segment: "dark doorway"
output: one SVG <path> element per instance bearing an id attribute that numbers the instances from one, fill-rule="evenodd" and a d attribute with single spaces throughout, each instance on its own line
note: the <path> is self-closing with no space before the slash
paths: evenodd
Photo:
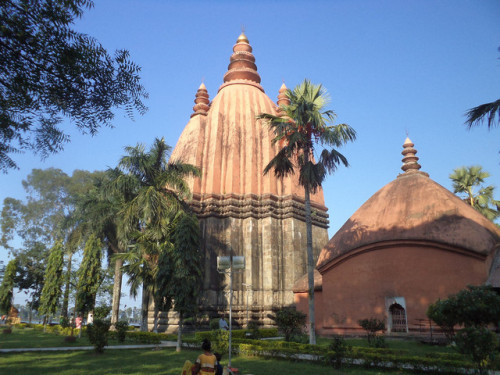
<path id="1" fill-rule="evenodd" d="M 407 328 L 406 313 L 404 308 L 399 304 L 395 303 L 390 306 L 389 309 L 391 321 L 391 332 L 407 332 Z"/>

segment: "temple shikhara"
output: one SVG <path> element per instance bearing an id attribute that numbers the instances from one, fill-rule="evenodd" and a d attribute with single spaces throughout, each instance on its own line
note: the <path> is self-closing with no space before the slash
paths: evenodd
<path id="1" fill-rule="evenodd" d="M 200 222 L 204 275 L 200 304 L 201 312 L 211 317 L 226 315 L 229 307 L 229 278 L 217 270 L 217 256 L 244 256 L 246 264 L 244 269 L 234 275 L 233 317 L 235 322 L 245 326 L 248 317 L 265 325 L 272 324 L 269 314 L 283 307 L 295 304 L 299 310 L 307 314 L 306 235 L 304 192 L 299 184 L 297 175 L 281 179 L 276 178 L 272 172 L 264 176 L 263 170 L 278 151 L 278 145 L 272 145 L 273 135 L 265 124 L 255 118 L 262 113 L 279 115 L 279 105 L 287 103 L 284 84 L 276 91 L 277 103 L 269 98 L 264 91 L 249 41 L 243 32 L 236 41 L 227 71 L 212 101 L 203 82 L 196 93 L 193 111 L 170 158 L 198 166 L 202 177 L 189 180 L 192 196 L 190 205 Z M 407 138 L 403 146 L 403 173 L 376 193 L 358 209 L 329 241 L 327 232 L 328 218 L 322 190 L 311 196 L 313 225 L 313 245 L 316 264 L 315 285 L 316 322 L 318 333 L 349 332 L 359 330 L 358 320 L 376 317 L 385 321 L 389 332 L 410 332 L 425 320 L 427 307 L 439 298 L 445 298 L 469 285 L 489 284 L 500 288 L 500 231 L 493 223 L 421 171 L 414 144 Z M 174 330 L 173 320 L 169 320 L 167 330 Z"/>
<path id="2" fill-rule="evenodd" d="M 297 176 L 279 179 L 272 173 L 264 176 L 262 171 L 279 150 L 271 142 L 273 135 L 264 123 L 255 119 L 261 113 L 277 114 L 279 104 L 286 103 L 285 85 L 276 90 L 277 104 L 267 96 L 262 86 L 252 49 L 246 36 L 242 33 L 236 41 L 227 71 L 215 97 L 211 101 L 206 87 L 202 83 L 196 94 L 193 112 L 172 153 L 171 160 L 178 160 L 198 166 L 203 176 L 190 181 L 192 196 L 190 204 L 200 220 L 202 251 L 205 255 L 203 289 L 201 301 L 202 310 L 212 316 L 228 310 L 228 278 L 217 272 L 217 256 L 239 255 L 245 257 L 246 266 L 243 271 L 234 274 L 233 310 L 236 319 L 243 325 L 246 321 L 247 300 L 250 316 L 266 324 L 271 323 L 266 316 L 274 310 L 293 303 L 293 283 L 306 272 L 306 232 L 304 212 L 304 191 L 299 185 Z M 328 216 L 322 190 L 312 197 L 314 251 L 316 259 L 321 249 L 328 240 Z"/>

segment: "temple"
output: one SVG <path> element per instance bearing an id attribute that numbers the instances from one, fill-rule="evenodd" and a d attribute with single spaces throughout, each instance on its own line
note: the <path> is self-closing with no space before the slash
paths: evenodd
<path id="1" fill-rule="evenodd" d="M 178 160 L 198 166 L 201 170 L 201 177 L 188 180 L 193 196 L 190 205 L 199 218 L 201 233 L 201 245 L 204 256 L 204 276 L 202 297 L 200 301 L 201 310 L 212 318 L 228 311 L 228 276 L 217 272 L 217 257 L 230 255 L 245 256 L 245 270 L 234 274 L 233 312 L 237 323 L 245 324 L 248 310 L 250 318 L 266 325 L 271 323 L 268 316 L 272 311 L 294 303 L 292 286 L 306 271 L 306 229 L 304 213 L 304 192 L 298 181 L 297 174 L 280 180 L 272 172 L 264 176 L 263 170 L 279 149 L 272 144 L 273 135 L 266 124 L 255 119 L 261 113 L 279 114 L 279 105 L 287 103 L 284 83 L 277 93 L 278 100 L 275 104 L 264 92 L 250 43 L 242 32 L 234 46 L 229 65 L 217 94 L 211 101 L 206 87 L 203 83 L 196 92 L 193 112 L 172 153 L 171 160 Z M 324 203 L 323 192 L 320 190 L 312 196 L 314 253 L 316 258 L 327 241 L 328 214 Z"/>
<path id="2" fill-rule="evenodd" d="M 315 278 L 315 315 L 318 332 L 322 334 L 341 333 L 355 333 L 361 329 L 357 321 L 363 319 L 376 318 L 385 321 L 388 332 L 417 332 L 427 320 L 426 312 L 429 304 L 454 294 L 469 285 L 489 284 L 496 288 L 500 287 L 500 232 L 496 225 L 449 191 L 432 180 L 427 173 L 422 172 L 414 145 L 408 137 L 403 144 L 403 173 L 378 191 L 355 212 L 323 248 L 317 263 Z M 304 277 L 294 285 L 295 301 L 298 309 L 307 314 L 307 281 Z"/>

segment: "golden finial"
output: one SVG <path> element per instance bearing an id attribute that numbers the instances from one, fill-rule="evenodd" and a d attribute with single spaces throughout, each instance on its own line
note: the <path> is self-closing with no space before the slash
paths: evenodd
<path id="1" fill-rule="evenodd" d="M 245 43 L 249 44 L 249 42 L 245 34 L 244 33 L 244 29 L 242 26 L 242 31 L 240 35 L 237 40 L 237 43 Z"/>

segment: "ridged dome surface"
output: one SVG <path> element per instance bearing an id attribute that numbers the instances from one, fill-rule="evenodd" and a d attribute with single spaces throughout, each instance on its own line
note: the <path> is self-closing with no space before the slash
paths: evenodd
<path id="1" fill-rule="evenodd" d="M 389 241 L 424 241 L 447 245 L 482 255 L 488 255 L 500 245 L 500 233 L 494 224 L 445 188 L 432 180 L 423 172 L 408 167 L 409 163 L 415 166 L 417 158 L 413 156 L 416 151 L 412 148 L 412 159 L 408 160 L 408 149 L 414 145 L 409 142 L 405 142 L 403 154 L 405 163 L 402 168 L 405 172 L 378 191 L 355 212 L 330 240 L 321 252 L 317 265 L 318 269 L 326 268 L 334 260 L 364 246 L 368 246 Z"/>
<path id="2" fill-rule="evenodd" d="M 214 196 L 236 195 L 241 196 L 253 195 L 260 196 L 264 195 L 287 196 L 303 201 L 305 191 L 298 185 L 298 178 L 295 174 L 282 180 L 275 178 L 273 171 L 264 177 L 263 170 L 276 154 L 278 149 L 272 145 L 273 134 L 269 130 L 268 126 L 261 121 L 256 121 L 256 116 L 262 113 L 277 114 L 277 105 L 263 92 L 255 65 L 250 61 L 254 60 L 247 38 L 240 36 L 232 51 L 234 51 L 228 71 L 231 75 L 226 74 L 218 93 L 210 104 L 206 116 L 195 105 L 195 112 L 181 135 L 170 160 L 179 160 L 196 165 L 201 169 L 202 177 L 190 181 L 193 198 L 198 199 Z M 311 196 L 312 205 L 325 211 L 323 194 L 320 189 L 317 194 Z M 244 67 L 234 66 L 235 56 L 246 65 Z M 249 71 L 253 79 L 244 79 Z M 196 103 L 198 103 L 200 94 L 199 89 Z"/>

